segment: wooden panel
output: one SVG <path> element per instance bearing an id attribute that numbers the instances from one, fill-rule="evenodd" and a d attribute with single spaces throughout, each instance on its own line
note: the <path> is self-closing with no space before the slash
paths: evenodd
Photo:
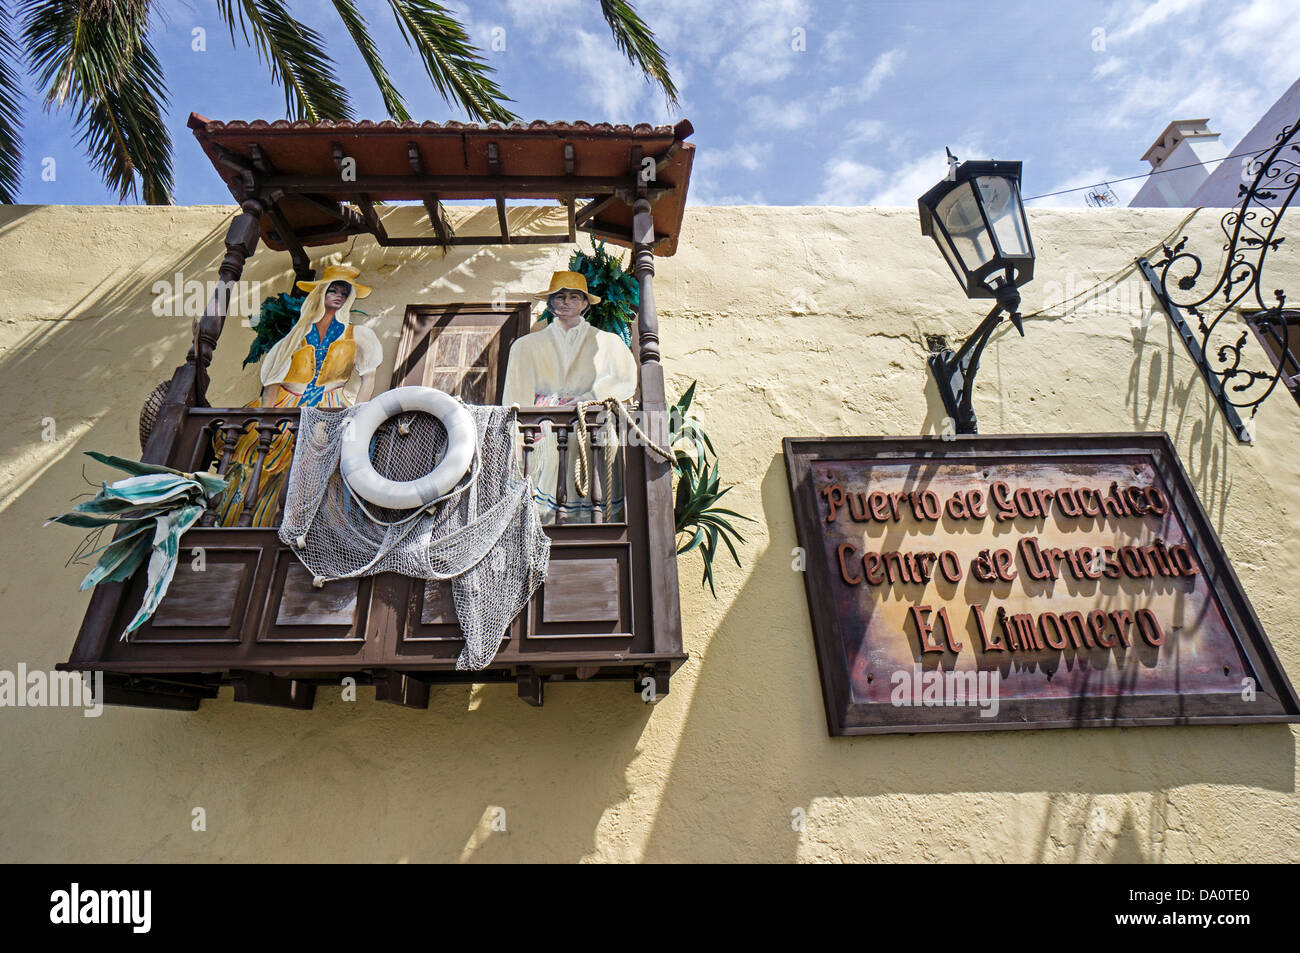
<path id="1" fill-rule="evenodd" d="M 458 624 L 452 599 L 451 583 L 444 581 L 427 581 L 424 585 L 423 595 L 419 615 L 421 624 Z"/>
<path id="2" fill-rule="evenodd" d="M 613 558 L 557 561 L 551 568 L 546 582 L 547 596 L 544 604 L 543 617 L 544 622 L 591 621 L 616 621 L 619 616 L 620 575 L 618 560 Z"/>
<path id="3" fill-rule="evenodd" d="M 329 582 L 316 589 L 312 584 L 312 575 L 299 563 L 295 562 L 288 567 L 276 619 L 276 625 L 350 625 L 356 616 L 358 580 L 342 580 Z"/>
<path id="4" fill-rule="evenodd" d="M 266 595 L 265 621 L 255 640 L 259 643 L 295 642 L 364 642 L 366 612 L 362 609 L 368 603 L 370 580 L 341 580 L 327 583 L 318 589 L 312 586 L 310 574 L 287 547 L 279 546 L 274 557 L 274 565 Z"/>
<path id="5" fill-rule="evenodd" d="M 573 528 L 578 534 L 570 535 L 568 526 L 558 528 L 552 535 L 553 542 L 547 580 L 534 598 L 536 605 L 528 641 L 577 640 L 574 645 L 579 645 L 584 638 L 599 637 L 603 640 L 612 636 L 630 638 L 632 631 L 632 605 L 629 547 L 626 543 L 602 544 L 579 540 L 583 530 L 590 529 L 589 524 L 577 524 Z"/>
<path id="6" fill-rule="evenodd" d="M 150 620 L 129 637 L 131 643 L 152 643 L 239 642 L 261 553 L 259 548 L 202 547 L 201 571 L 195 568 L 194 546 L 182 545 L 175 575 L 166 595 Z M 193 542 L 195 536 L 188 533 L 184 542 Z"/>
<path id="7" fill-rule="evenodd" d="M 784 449 L 799 543 L 810 556 L 804 579 L 830 734 L 1300 721 L 1300 707 L 1167 434 L 1161 433 L 1074 435 L 969 435 L 950 442 L 928 437 L 784 438 Z M 873 579 L 872 554 L 885 566 L 901 553 L 952 554 L 956 570 L 915 574 L 887 568 Z M 895 514 L 866 504 L 868 496 L 910 498 Z M 971 672 L 982 695 L 974 705 L 953 680 Z M 942 674 L 900 701 L 894 689 L 918 685 L 923 670 Z M 1003 570 L 982 571 L 989 552 L 1007 555 Z M 1103 570 L 1089 560 L 1104 553 Z"/>

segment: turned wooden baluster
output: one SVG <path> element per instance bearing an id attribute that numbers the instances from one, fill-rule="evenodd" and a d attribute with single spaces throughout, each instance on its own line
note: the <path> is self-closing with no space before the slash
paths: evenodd
<path id="1" fill-rule="evenodd" d="M 262 471 L 270 445 L 275 437 L 275 433 L 268 421 L 263 421 L 257 429 L 258 434 L 257 447 L 252 472 L 246 487 L 242 508 L 237 524 L 242 527 L 251 526 L 259 495 Z"/>
<path id="2" fill-rule="evenodd" d="M 217 474 L 226 478 L 228 474 L 235 444 L 241 432 L 239 425 L 235 423 L 229 423 L 224 418 L 213 421 L 212 430 L 220 434 L 223 447 L 222 453 L 218 463 Z M 217 507 L 225 494 L 212 501 L 200 520 L 199 525 L 203 527 L 210 527 L 216 525 L 217 515 Z"/>
<path id="3" fill-rule="evenodd" d="M 525 479 L 529 479 L 531 472 L 532 458 L 536 437 L 535 429 L 530 425 L 521 425 L 523 444 L 523 462 L 522 469 Z"/>
<path id="4" fill-rule="evenodd" d="M 556 511 L 555 522 L 557 526 L 564 522 L 563 510 L 567 502 L 567 445 L 569 433 L 567 424 L 554 430 L 557 442 L 558 469 L 555 493 L 556 503 Z"/>
<path id="5" fill-rule="evenodd" d="M 279 526 L 282 519 L 286 503 L 289 483 L 287 470 L 281 484 L 275 511 L 271 517 L 270 525 Z M 288 432 L 291 436 L 291 455 L 296 449 L 298 432 L 297 420 L 293 418 L 281 418 L 277 423 L 277 433 Z"/>
<path id="6" fill-rule="evenodd" d="M 606 412 L 602 412 L 597 423 L 590 424 L 589 433 L 589 445 L 592 449 L 589 475 L 591 500 L 592 504 L 591 523 L 602 523 L 606 521 L 604 483 L 605 450 L 604 443 L 608 432 Z"/>

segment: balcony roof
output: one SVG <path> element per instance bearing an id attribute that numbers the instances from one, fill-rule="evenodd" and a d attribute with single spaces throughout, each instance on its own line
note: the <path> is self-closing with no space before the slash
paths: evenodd
<path id="1" fill-rule="evenodd" d="M 335 244 L 368 233 L 384 246 L 571 243 L 579 230 L 627 247 L 632 243 L 632 204 L 639 191 L 652 201 L 656 255 L 674 254 L 686 202 L 694 145 L 684 141 L 694 130 L 687 120 L 668 126 L 541 122 L 484 125 L 456 122 L 215 121 L 192 112 L 188 125 L 237 201 L 259 200 L 263 203 L 262 232 L 266 245 L 305 261 L 304 247 Z M 544 235 L 510 235 L 505 208 L 506 199 L 555 200 L 568 207 L 568 231 Z M 496 203 L 500 229 L 496 235 L 453 235 L 437 203 L 443 199 L 485 199 Z M 422 200 L 428 210 L 428 234 L 421 236 L 388 236 L 374 206 L 375 201 Z"/>

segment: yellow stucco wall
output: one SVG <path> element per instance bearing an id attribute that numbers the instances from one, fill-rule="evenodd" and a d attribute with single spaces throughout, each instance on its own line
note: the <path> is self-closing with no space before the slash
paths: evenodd
<path id="1" fill-rule="evenodd" d="M 371 688 L 350 704 L 326 687 L 309 713 L 233 703 L 229 688 L 193 714 L 112 707 L 96 720 L 69 709 L 0 709 L 0 860 L 80 861 L 299 860 L 689 860 L 1300 861 L 1300 800 L 1296 797 L 1296 728 L 1279 726 L 1015 732 L 829 739 L 801 578 L 790 566 L 795 537 L 779 440 L 782 436 L 935 433 L 944 415 L 926 372 L 923 333 L 964 336 L 985 310 L 962 297 L 934 246 L 920 236 L 914 209 L 690 208 L 677 256 L 659 260 L 656 286 L 670 394 L 699 379 L 698 412 L 712 431 L 735 507 L 758 518 L 740 568 L 720 564 L 717 601 L 698 586 L 698 559 L 681 559 L 685 645 L 692 656 L 653 711 L 624 684 L 552 684 L 540 710 L 521 703 L 511 686 L 435 688 L 428 712 L 374 703 Z M 89 597 L 75 590 L 85 568 L 64 567 L 78 533 L 40 522 L 84 491 L 82 449 L 137 454 L 136 419 L 143 396 L 184 358 L 190 320 L 152 315 L 154 281 L 214 277 L 231 208 L 0 208 L 0 256 L 6 265 L 0 331 L 0 669 L 49 668 L 67 657 Z M 1026 339 L 1005 328 L 987 352 L 975 403 L 984 433 L 1168 430 L 1286 669 L 1300 678 L 1300 408 L 1283 393 L 1263 405 L 1253 448 L 1232 438 L 1163 315 L 1139 332 L 1141 281 L 1129 273 L 1099 299 L 1061 307 L 1062 290 L 1086 291 L 1178 228 L 1184 210 L 1033 211 L 1038 278 L 1024 290 L 1026 319 Z M 385 383 L 405 305 L 421 301 L 484 300 L 540 288 L 568 254 L 562 247 L 384 251 L 365 239 L 327 251 L 362 268 L 377 290 L 362 306 L 386 346 Z M 213 366 L 213 402 L 243 403 L 257 392 L 255 369 L 238 369 L 252 332 L 230 320 Z M 288 255 L 260 252 L 246 273 L 269 293 L 288 288 Z M 1201 212 L 1187 231 L 1202 250 L 1218 249 L 1215 212 Z M 411 208 L 388 209 L 391 234 L 415 227 Z M 1278 270 L 1275 283 L 1300 295 L 1300 268 Z M 191 831 L 193 808 L 206 810 L 207 831 Z M 490 211 L 461 232 L 493 230 Z M 506 832 L 491 830 L 496 807 L 505 808 Z M 796 807 L 807 811 L 806 830 L 791 829 Z M 53 418 L 56 440 L 42 441 L 43 418 Z"/>

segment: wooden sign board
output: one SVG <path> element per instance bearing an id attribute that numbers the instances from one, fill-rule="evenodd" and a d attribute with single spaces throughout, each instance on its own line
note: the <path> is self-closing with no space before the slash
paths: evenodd
<path id="1" fill-rule="evenodd" d="M 1285 675 L 1167 436 L 1163 434 L 784 439 L 784 449 L 830 734 L 1300 721 L 1300 702 Z"/>

